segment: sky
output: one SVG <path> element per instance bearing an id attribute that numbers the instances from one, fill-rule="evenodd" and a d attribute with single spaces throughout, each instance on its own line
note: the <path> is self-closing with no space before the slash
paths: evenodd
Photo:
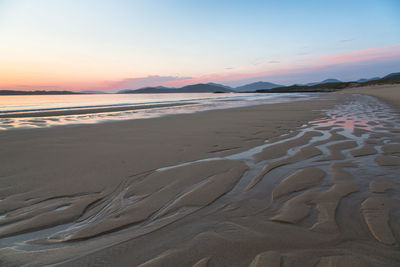
<path id="1" fill-rule="evenodd" d="M 267 81 L 285 85 L 318 81 L 328 78 L 335 78 L 346 81 L 385 75 L 392 72 L 400 72 L 400 0 L 390 0 L 282 1 L 220 0 L 112 0 L 0 0 L 0 89 L 21 90 L 100 90 L 112 92 L 119 90 L 162 85 L 176 87 L 197 83 L 216 82 L 231 86 L 237 86 L 257 81 Z"/>

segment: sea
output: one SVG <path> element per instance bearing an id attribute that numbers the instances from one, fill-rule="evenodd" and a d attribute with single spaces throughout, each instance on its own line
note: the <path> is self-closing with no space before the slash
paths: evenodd
<path id="1" fill-rule="evenodd" d="M 303 93 L 273 93 L 269 94 L 255 93 L 172 93 L 168 94 L 91 94 L 57 95 L 6 95 L 0 96 L 0 131 L 16 129 L 42 128 L 63 125 L 99 123 L 121 120 L 143 119 L 180 114 L 185 114 L 210 110 L 223 109 L 256 105 L 290 102 L 313 98 L 317 94 Z"/>

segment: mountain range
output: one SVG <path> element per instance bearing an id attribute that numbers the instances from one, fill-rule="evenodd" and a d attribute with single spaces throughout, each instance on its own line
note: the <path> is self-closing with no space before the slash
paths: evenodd
<path id="1" fill-rule="evenodd" d="M 282 88 L 286 87 L 286 86 L 269 82 L 260 81 L 233 88 L 225 85 L 211 82 L 206 84 L 200 84 L 190 85 L 179 88 L 170 88 L 161 86 L 153 87 L 148 87 L 137 89 L 127 89 L 119 91 L 118 93 L 126 94 L 129 93 L 202 93 L 206 92 L 211 93 L 218 92 L 222 93 L 233 92 L 252 92 L 259 91 L 268 92 L 269 90 L 273 91 L 272 89 Z M 305 84 L 299 85 L 297 86 L 304 87 L 310 87 L 320 85 L 330 84 L 335 83 L 344 83 L 337 79 L 331 78 L 318 82 L 313 82 Z M 379 80 L 379 77 L 376 77 L 368 79 L 360 79 L 355 82 L 357 83 L 363 83 L 371 81 Z"/>
<path id="2" fill-rule="evenodd" d="M 216 84 L 211 83 L 208 84 L 199 84 L 189 85 L 179 88 L 156 87 L 147 87 L 134 90 L 126 89 L 127 90 L 122 90 L 117 93 L 122 94 L 131 94 L 131 93 L 135 94 L 142 93 L 208 93 L 206 92 L 211 93 L 219 92 L 223 93 L 232 92 L 236 92 L 228 87 Z"/>
<path id="3" fill-rule="evenodd" d="M 380 80 L 391 80 L 396 81 L 400 79 L 400 72 L 396 72 L 398 73 L 392 73 L 385 76 Z"/>
<path id="4" fill-rule="evenodd" d="M 106 92 L 102 91 L 91 90 L 88 90 L 84 91 L 79 91 L 79 93 L 84 94 L 107 94 Z"/>
<path id="5" fill-rule="evenodd" d="M 360 83 L 364 83 L 370 81 L 378 80 L 382 78 L 378 77 L 372 77 L 374 78 L 367 79 L 363 78 L 356 81 L 356 82 Z"/>
<path id="6" fill-rule="evenodd" d="M 118 92 L 120 94 L 161 93 L 219 93 L 242 92 L 286 92 L 301 91 L 308 92 L 325 91 L 341 89 L 351 86 L 360 86 L 390 83 L 400 83 L 400 72 L 385 75 L 383 78 L 375 77 L 368 79 L 363 78 L 356 81 L 349 82 L 345 82 L 335 79 L 327 79 L 320 82 L 315 82 L 304 84 L 296 84 L 289 86 L 285 86 L 268 82 L 259 81 L 234 88 L 221 84 L 211 82 L 184 86 L 179 88 L 173 88 L 161 86 L 140 88 L 141 89 L 125 89 Z M 104 94 L 107 92 L 99 91 L 83 91 L 79 92 L 65 91 L 27 91 L 5 90 L 0 90 L 0 95 L 48 95 L 71 94 Z"/>
<path id="7" fill-rule="evenodd" d="M 268 82 L 258 81 L 260 82 L 253 82 L 255 83 L 248 84 L 234 88 L 235 91 L 240 92 L 244 92 L 260 90 L 265 89 L 271 89 L 279 87 L 282 87 L 283 85 L 276 84 Z"/>
<path id="8" fill-rule="evenodd" d="M 254 83 L 248 84 L 234 88 L 221 84 L 211 82 L 206 84 L 200 84 L 190 85 L 179 88 L 169 88 L 161 86 L 153 87 L 147 87 L 134 90 L 130 89 L 121 90 L 117 93 L 188 93 L 219 92 L 223 93 L 232 92 L 253 92 L 257 90 L 268 89 L 272 89 L 278 87 L 282 87 L 283 85 L 276 84 L 268 82 L 259 81 Z"/>
<path id="9" fill-rule="evenodd" d="M 304 84 L 307 86 L 313 86 L 319 84 L 334 83 L 341 82 L 343 82 L 337 79 L 329 78 L 331 79 L 326 79 L 320 82 L 315 82 Z"/>

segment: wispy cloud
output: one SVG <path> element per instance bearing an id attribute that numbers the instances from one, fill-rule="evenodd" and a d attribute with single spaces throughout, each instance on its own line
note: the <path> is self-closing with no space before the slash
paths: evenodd
<path id="1" fill-rule="evenodd" d="M 351 38 L 349 39 L 343 39 L 338 41 L 342 43 L 354 41 L 355 39 L 356 38 Z"/>
<path id="2" fill-rule="evenodd" d="M 260 57 L 260 58 L 255 59 L 251 64 L 254 66 L 257 66 L 265 62 L 265 59 Z"/>
<path id="3" fill-rule="evenodd" d="M 29 90 L 93 90 L 116 91 L 123 89 L 136 89 L 148 86 L 157 86 L 161 85 L 175 87 L 198 83 L 216 82 L 234 86 L 241 85 L 245 83 L 261 80 L 267 80 L 273 82 L 287 81 L 287 83 L 294 82 L 300 82 L 301 78 L 313 79 L 322 75 L 334 74 L 338 78 L 343 77 L 350 73 L 358 73 L 365 76 L 361 71 L 368 67 L 368 73 L 375 76 L 382 72 L 384 67 L 391 65 L 384 70 L 387 71 L 399 71 L 392 68 L 400 68 L 400 44 L 389 46 L 356 50 L 340 54 L 334 54 L 317 57 L 304 59 L 303 57 L 279 58 L 263 62 L 269 64 L 261 64 L 255 68 L 254 63 L 261 62 L 261 58 L 254 62 L 250 62 L 248 66 L 236 67 L 229 66 L 218 72 L 201 75 L 175 76 L 171 76 L 151 75 L 143 77 L 133 77 L 122 78 L 118 80 L 110 80 L 102 81 L 98 80 L 86 81 L 65 81 L 55 85 L 53 82 L 46 84 L 39 82 L 31 85 L 18 83 L 19 84 L 0 84 L 0 89 Z"/>
<path id="4" fill-rule="evenodd" d="M 314 64 L 320 64 L 324 65 L 337 64 L 366 61 L 382 61 L 386 60 L 400 57 L 400 45 L 396 45 L 392 46 L 375 48 L 371 48 L 353 51 L 346 53 L 321 57 L 315 60 Z"/>
<path id="5" fill-rule="evenodd" d="M 308 55 L 311 53 L 309 52 L 301 52 L 296 55 L 303 56 Z"/>
<path id="6" fill-rule="evenodd" d="M 336 72 L 340 72 L 340 69 L 347 73 L 356 65 L 372 65 L 379 63 L 396 59 L 400 59 L 400 45 L 393 45 L 395 46 L 372 48 L 352 51 L 347 53 L 325 56 L 320 57 L 294 64 L 290 62 L 284 65 L 274 61 L 268 63 L 275 63 L 263 71 L 252 72 L 220 73 L 216 73 L 205 75 L 174 81 L 169 81 L 165 84 L 169 86 L 180 86 L 188 84 L 210 82 L 210 81 L 223 83 L 231 85 L 239 85 L 245 82 L 250 82 L 254 80 L 259 80 L 263 78 L 286 77 L 294 76 L 299 77 L 304 74 L 308 77 L 314 73 L 325 72 L 329 69 L 335 69 Z"/>

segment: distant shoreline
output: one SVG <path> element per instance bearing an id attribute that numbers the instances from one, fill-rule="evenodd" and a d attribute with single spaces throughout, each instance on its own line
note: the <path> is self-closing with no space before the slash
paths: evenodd
<path id="1" fill-rule="evenodd" d="M 63 95 L 80 94 L 84 94 L 86 93 L 67 91 L 23 91 L 5 90 L 0 90 L 0 95 Z"/>
<path id="2" fill-rule="evenodd" d="M 397 84 L 400 83 L 400 72 L 388 74 L 382 78 L 375 78 L 363 81 L 354 81 L 344 82 L 334 79 L 329 79 L 318 83 L 300 84 L 295 84 L 288 86 L 279 85 L 266 82 L 258 82 L 234 88 L 220 84 L 212 83 L 203 84 L 203 83 L 188 85 L 178 88 L 170 88 L 161 86 L 155 87 L 147 87 L 136 89 L 124 89 L 114 93 L 115 94 L 160 94 L 183 93 L 311 93 L 332 92 L 350 88 L 377 85 Z M 65 91 L 43 91 L 45 90 L 28 91 L 0 90 L 0 95 L 67 95 L 76 94 L 80 95 L 85 94 L 110 94 L 102 91 L 84 91 L 76 92 L 64 90 Z M 252 85 L 256 85 L 259 87 L 252 87 Z"/>

